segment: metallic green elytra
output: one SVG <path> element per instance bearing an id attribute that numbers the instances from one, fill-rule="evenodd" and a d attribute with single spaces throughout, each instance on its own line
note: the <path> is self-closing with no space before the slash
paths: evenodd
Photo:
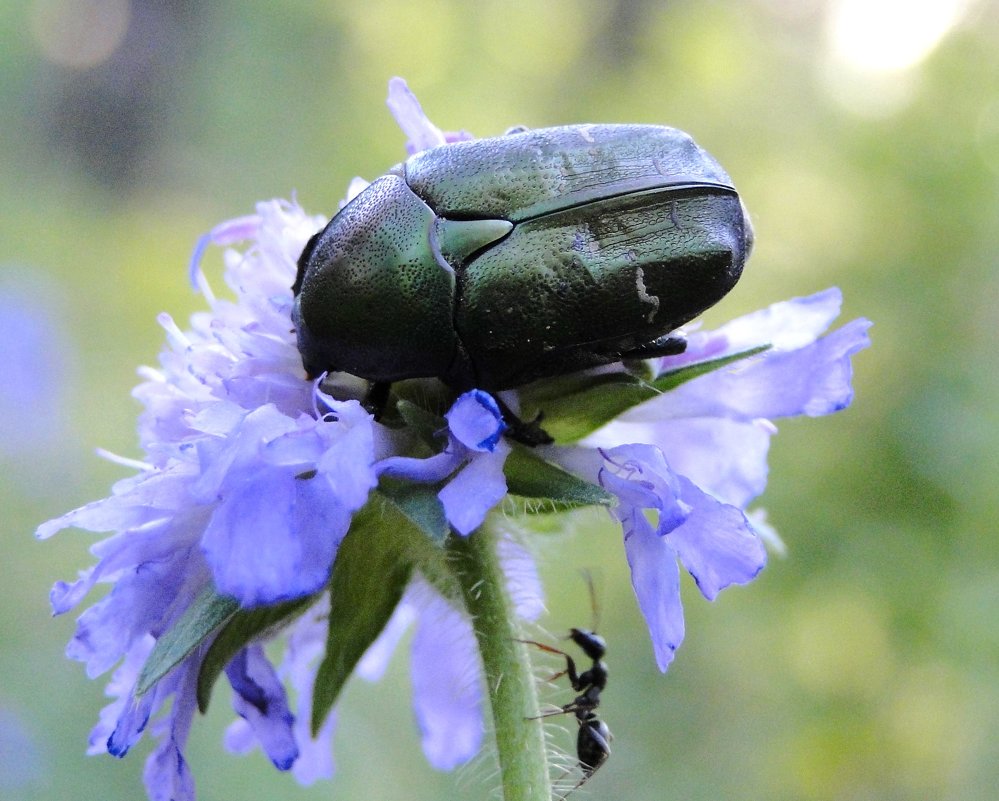
<path id="1" fill-rule="evenodd" d="M 738 194 L 721 166 L 685 133 L 666 127 L 637 125 L 578 125 L 516 132 L 504 136 L 448 144 L 416 154 L 368 186 L 309 241 L 299 260 L 293 315 L 300 353 L 309 374 L 342 370 L 379 383 L 434 375 L 456 389 L 504 390 L 538 379 L 632 358 L 643 358 L 682 350 L 683 342 L 670 333 L 721 299 L 736 284 L 752 245 L 752 229 Z"/>

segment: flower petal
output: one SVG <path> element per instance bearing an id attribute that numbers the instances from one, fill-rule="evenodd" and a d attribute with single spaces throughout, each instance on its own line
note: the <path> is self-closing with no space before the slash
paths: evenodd
<path id="1" fill-rule="evenodd" d="M 196 707 L 196 694 L 199 660 L 190 657 L 177 668 L 170 678 L 175 688 L 173 702 L 168 715 L 154 724 L 152 732 L 163 739 L 147 759 L 144 772 L 144 780 L 150 801 L 195 801 L 194 780 L 184 754 L 184 750 Z"/>
<path id="2" fill-rule="evenodd" d="M 397 123 L 409 140 L 407 150 L 411 154 L 445 144 L 446 139 L 442 131 L 430 122 L 417 99 L 403 79 L 398 77 L 392 77 L 389 82 L 388 106 Z"/>
<path id="3" fill-rule="evenodd" d="M 669 543 L 668 534 L 684 523 L 690 509 L 680 499 L 681 479 L 673 474 L 659 449 L 648 445 L 625 445 L 602 452 L 608 465 L 600 471 L 600 484 L 617 495 L 620 503 L 610 513 L 622 523 L 626 555 L 631 569 L 632 585 L 652 638 L 654 653 L 660 670 L 666 670 L 684 636 L 684 625 L 676 553 Z M 658 523 L 654 528 L 645 515 L 645 508 L 658 511 Z"/>
<path id="4" fill-rule="evenodd" d="M 481 525 L 489 511 L 501 501 L 506 494 L 507 486 L 503 466 L 510 447 L 506 442 L 497 443 L 495 453 L 476 455 L 437 495 L 444 507 L 445 514 L 452 527 L 465 537 Z"/>
<path id="5" fill-rule="evenodd" d="M 507 590 L 516 615 L 524 620 L 536 621 L 545 610 L 543 587 L 538 572 L 536 563 L 530 552 L 514 538 L 508 531 L 500 538 L 497 548 L 502 571 L 506 578 Z"/>
<path id="6" fill-rule="evenodd" d="M 703 492 L 687 479 L 680 476 L 683 501 L 691 506 L 692 511 L 683 524 L 670 532 L 667 538 L 685 567 L 694 578 L 703 595 L 709 600 L 714 600 L 720 590 L 732 584 L 743 584 L 752 580 L 766 564 L 766 551 L 762 542 L 740 509 L 720 502 Z"/>
<path id="7" fill-rule="evenodd" d="M 804 415 L 813 416 L 828 414 L 845 408 L 852 399 L 850 355 L 870 344 L 866 331 L 870 324 L 867 320 L 857 319 L 834 332 L 800 349 L 788 351 L 768 351 L 746 360 L 696 378 L 624 415 L 622 419 L 631 422 L 651 422 L 665 418 L 720 417 L 746 421 L 762 418 Z"/>
<path id="8" fill-rule="evenodd" d="M 664 357 L 655 362 L 657 375 L 690 364 L 743 352 L 764 345 L 776 350 L 794 350 L 811 344 L 828 328 L 840 313 L 842 294 L 838 288 L 834 287 L 812 295 L 776 303 L 766 308 L 732 320 L 716 330 L 694 331 L 686 336 L 687 346 L 683 353 Z"/>
<path id="9" fill-rule="evenodd" d="M 318 733 L 313 737 L 310 726 L 313 695 L 317 665 L 325 653 L 327 644 L 329 603 L 328 594 L 324 596 L 296 621 L 290 632 L 281 672 L 288 680 L 297 698 L 294 731 L 299 750 L 299 756 L 292 769 L 295 778 L 301 785 L 310 785 L 319 779 L 330 779 L 335 771 L 332 742 L 337 723 L 337 714 L 335 709 L 330 712 Z"/>
<path id="10" fill-rule="evenodd" d="M 639 606 L 648 626 L 658 667 L 665 673 L 684 637 L 684 623 L 676 554 L 667 541 L 653 530 L 640 509 L 634 508 L 623 518 L 625 551 L 631 571 L 632 584 Z"/>
<path id="11" fill-rule="evenodd" d="M 298 750 L 292 730 L 293 717 L 289 709 L 284 689 L 273 668 L 259 645 L 253 645 L 239 652 L 226 667 L 225 671 L 234 690 L 233 707 L 237 714 L 248 722 L 271 761 L 280 770 L 288 770 L 298 757 Z"/>
<path id="12" fill-rule="evenodd" d="M 384 674 L 390 660 L 402 637 L 417 618 L 418 613 L 411 600 L 411 590 L 407 589 L 385 626 L 372 644 L 367 649 L 355 668 L 355 673 L 366 680 L 372 682 L 380 680 Z"/>
<path id="13" fill-rule="evenodd" d="M 777 429 L 766 420 L 745 421 L 714 417 L 667 419 L 641 423 L 614 421 L 586 439 L 585 444 L 607 448 L 625 443 L 641 442 L 652 443 L 661 449 L 672 470 L 689 478 L 700 487 L 724 502 L 743 508 L 762 493 L 766 486 L 768 473 L 767 460 L 770 438 Z"/>
<path id="14" fill-rule="evenodd" d="M 611 513 L 624 523 L 626 517 L 630 518 L 634 509 L 654 509 L 658 511 L 657 533 L 661 536 L 682 523 L 688 511 L 680 501 L 680 487 L 677 478 L 666 462 L 661 451 L 653 445 L 625 445 L 602 451 L 607 464 L 599 474 L 600 484 L 618 497 L 620 506 Z"/>
<path id="15" fill-rule="evenodd" d="M 827 330 L 840 313 L 842 302 L 842 294 L 838 287 L 832 287 L 809 296 L 796 298 L 773 304 L 766 308 L 735 319 L 720 327 L 716 333 L 723 336 L 728 343 L 730 353 L 735 353 L 766 344 L 777 350 L 797 350 L 812 343 Z"/>
<path id="16" fill-rule="evenodd" d="M 479 751 L 483 736 L 481 673 L 475 639 L 469 619 L 456 610 L 424 582 L 420 581 L 420 617 L 412 645 L 411 669 L 414 709 L 421 736 L 424 754 L 432 766 L 439 770 L 450 770 L 466 762 Z"/>
<path id="17" fill-rule="evenodd" d="M 258 469 L 245 471 L 225 500 L 214 512 L 202 539 L 202 549 L 220 593 L 237 598 L 242 606 L 249 607 L 293 598 L 292 587 L 303 589 L 299 567 L 313 570 L 305 584 L 303 594 L 310 591 L 323 581 L 314 574 L 315 565 L 303 565 L 301 545 L 294 536 L 292 522 L 298 482 L 292 477 L 275 475 L 274 470 Z"/>
<path id="18" fill-rule="evenodd" d="M 454 403 L 445 416 L 451 433 L 466 447 L 472 450 L 482 452 L 491 452 L 495 449 L 506 426 L 496 400 L 489 394 L 480 390 L 472 390 L 461 395 Z"/>

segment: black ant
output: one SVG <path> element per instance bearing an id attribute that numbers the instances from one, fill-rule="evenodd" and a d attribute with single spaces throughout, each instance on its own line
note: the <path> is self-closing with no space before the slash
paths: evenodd
<path id="1" fill-rule="evenodd" d="M 547 652 L 564 656 L 566 660 L 566 669 L 552 676 L 552 681 L 566 674 L 572 687 L 579 694 L 574 700 L 554 710 L 536 716 L 542 718 L 572 712 L 575 716 L 579 726 L 577 741 L 577 756 L 582 778 L 563 798 L 583 785 L 600 768 L 610 755 L 610 742 L 612 735 L 606 723 L 598 718 L 596 710 L 599 706 L 601 694 L 606 687 L 608 678 L 608 667 L 602 660 L 606 652 L 606 641 L 599 635 L 587 629 L 572 628 L 568 636 L 592 662 L 589 668 L 579 674 L 573 657 L 561 649 L 533 640 L 520 640 Z"/>

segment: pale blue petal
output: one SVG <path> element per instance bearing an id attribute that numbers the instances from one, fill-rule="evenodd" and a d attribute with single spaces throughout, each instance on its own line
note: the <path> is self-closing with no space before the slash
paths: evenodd
<path id="1" fill-rule="evenodd" d="M 233 702 L 234 711 L 249 724 L 268 757 L 279 770 L 288 770 L 299 755 L 292 728 L 294 719 L 289 709 L 285 690 L 259 644 L 242 649 L 224 668 L 234 691 Z"/>
<path id="2" fill-rule="evenodd" d="M 454 437 L 469 449 L 482 452 L 492 452 L 496 447 L 506 427 L 498 404 L 490 394 L 480 390 L 472 390 L 461 395 L 454 403 L 445 416 L 450 430 Z"/>
<path id="3" fill-rule="evenodd" d="M 859 318 L 808 346 L 793 351 L 769 351 L 687 382 L 676 389 L 629 412 L 622 419 L 632 422 L 650 422 L 667 418 L 724 417 L 743 421 L 805 414 L 809 416 L 828 414 L 845 408 L 852 399 L 850 356 L 870 344 L 866 332 L 870 322 Z"/>
<path id="4" fill-rule="evenodd" d="M 297 430 L 295 422 L 278 411 L 275 407 L 268 405 L 256 409 L 244 417 L 235 428 L 224 437 L 201 438 L 196 447 L 201 470 L 196 482 L 192 485 L 191 494 L 196 501 L 208 504 L 219 500 L 225 483 L 240 483 L 244 478 L 233 479 L 233 473 L 251 466 L 259 470 L 261 448 L 271 441 Z"/>
<path id="5" fill-rule="evenodd" d="M 624 516 L 631 516 L 633 508 L 658 510 L 656 530 L 660 537 L 682 523 L 688 510 L 680 501 L 680 486 L 676 476 L 657 447 L 643 444 L 633 444 L 602 450 L 607 465 L 599 474 L 599 483 L 618 497 L 620 506 L 612 511 L 613 515 L 624 522 Z"/>
<path id="6" fill-rule="evenodd" d="M 338 719 L 335 707 L 329 714 L 314 738 L 311 731 L 312 703 L 317 665 L 325 654 L 328 630 L 329 596 L 325 595 L 294 624 L 289 635 L 282 673 L 286 675 L 297 698 L 296 716 L 294 730 L 300 754 L 291 771 L 301 785 L 310 785 L 321 779 L 333 778 L 335 768 L 332 742 Z"/>
<path id="7" fill-rule="evenodd" d="M 176 477 L 157 472 L 144 474 L 116 483 L 115 494 L 108 498 L 87 504 L 39 526 L 36 531 L 36 538 L 44 540 L 63 529 L 73 527 L 96 532 L 122 530 L 138 526 L 163 516 L 162 508 L 177 508 L 186 497 L 183 485 L 178 483 Z M 166 493 L 149 492 L 153 486 L 166 490 Z M 158 497 L 164 493 L 167 498 Z"/>
<path id="8" fill-rule="evenodd" d="M 639 423 L 614 421 L 586 439 L 586 445 L 607 448 L 623 443 L 642 442 L 653 443 L 661 449 L 672 470 L 693 480 L 698 486 L 725 502 L 744 507 L 764 491 L 768 473 L 767 458 L 770 439 L 776 429 L 765 420 L 744 421 L 713 417 L 677 419 L 668 419 Z"/>
<path id="9" fill-rule="evenodd" d="M 686 336 L 687 346 L 683 353 L 664 357 L 654 362 L 657 375 L 691 364 L 742 352 L 761 346 L 768 346 L 775 350 L 791 350 L 800 348 L 812 343 L 828 328 L 840 313 L 842 298 L 840 290 L 834 287 L 810 296 L 776 303 L 766 308 L 735 319 L 715 330 L 704 331 L 696 330 Z"/>
<path id="10" fill-rule="evenodd" d="M 134 689 L 125 695 L 124 701 L 119 710 L 119 714 L 115 722 L 115 726 L 107 740 L 106 747 L 107 752 L 113 756 L 121 758 L 125 756 L 133 745 L 138 741 L 146 727 L 156 699 L 156 693 L 150 692 L 136 699 Z"/>
<path id="11" fill-rule="evenodd" d="M 150 635 L 146 635 L 133 646 L 119 666 L 115 670 L 105 689 L 105 695 L 115 699 L 101 710 L 98 722 L 92 729 L 88 738 L 87 755 L 108 753 L 109 742 L 118 725 L 127 705 L 132 702 L 134 687 L 148 656 L 155 644 L 155 639 Z"/>
<path id="12" fill-rule="evenodd" d="M 537 568 L 537 563 L 529 551 L 507 532 L 498 541 L 497 549 L 502 571 L 506 579 L 507 591 L 516 614 L 521 619 L 533 621 L 538 619 L 545 610 L 543 586 Z M 502 520 L 496 524 L 502 527 Z"/>
<path id="13" fill-rule="evenodd" d="M 296 730 L 300 753 L 292 769 L 293 776 L 300 785 L 309 786 L 322 779 L 331 779 L 336 771 L 333 753 L 333 738 L 338 722 L 337 710 L 333 709 L 327 716 L 321 728 L 313 738 L 309 729 L 311 714 L 312 684 L 307 689 L 299 694 L 299 716 L 296 720 Z"/>
<path id="14" fill-rule="evenodd" d="M 796 350 L 811 344 L 829 328 L 840 313 L 842 302 L 842 293 L 836 286 L 808 296 L 796 298 L 776 303 L 766 308 L 735 319 L 720 327 L 715 333 L 724 337 L 729 344 L 729 352 L 735 353 L 761 345 L 769 345 L 776 350 Z"/>
<path id="15" fill-rule="evenodd" d="M 668 544 L 666 539 L 655 532 L 640 509 L 633 509 L 621 519 L 624 530 L 624 545 L 631 572 L 632 585 L 641 611 L 648 626 L 658 667 L 665 673 L 684 637 L 684 624 L 676 553 Z"/>
<path id="16" fill-rule="evenodd" d="M 422 581 L 423 588 L 420 619 L 412 644 L 411 670 L 414 708 L 425 756 L 432 766 L 439 770 L 450 770 L 466 762 L 478 752 L 483 738 L 481 675 L 476 642 L 470 621 Z"/>
<path id="17" fill-rule="evenodd" d="M 709 600 L 713 600 L 721 590 L 732 584 L 743 584 L 752 580 L 766 564 L 766 551 L 763 543 L 740 509 L 720 502 L 700 490 L 690 480 L 680 477 L 683 501 L 693 508 L 684 524 L 673 530 L 666 538 L 675 550 L 684 566 L 694 578 L 703 595 Z"/>
<path id="18" fill-rule="evenodd" d="M 319 474 L 311 479 L 301 478 L 295 480 L 295 495 L 292 534 L 298 544 L 300 554 L 296 578 L 287 584 L 290 597 L 309 594 L 319 590 L 329 578 L 336 552 L 350 525 L 352 512 L 340 502 L 336 489 L 324 474 Z"/>
<path id="19" fill-rule="evenodd" d="M 666 420 L 654 430 L 653 442 L 661 446 L 671 467 L 677 474 L 687 477 L 705 491 L 726 502 L 742 508 L 762 493 L 766 486 L 768 474 L 767 458 L 773 426 L 761 421 L 744 422 L 718 418 L 701 418 L 681 421 Z"/>
<path id="20" fill-rule="evenodd" d="M 260 745 L 251 726 L 244 718 L 240 717 L 232 721 L 226 729 L 223 735 L 223 744 L 230 753 L 245 755 L 249 753 Z"/>
<path id="21" fill-rule="evenodd" d="M 76 631 L 66 649 L 66 657 L 85 663 L 88 677 L 93 678 L 112 668 L 137 641 L 151 631 L 158 633 L 158 627 L 162 625 L 165 612 L 173 605 L 183 609 L 191 599 L 199 575 L 203 575 L 204 566 L 186 550 L 178 550 L 160 562 L 151 562 L 129 571 L 119 578 L 109 595 L 85 611 L 78 620 Z"/>
<path id="22" fill-rule="evenodd" d="M 70 583 L 59 581 L 55 583 L 50 591 L 49 599 L 54 615 L 60 615 L 71 609 L 81 601 L 98 580 L 99 574 L 95 566 L 79 572 L 77 581 Z"/>
<path id="23" fill-rule="evenodd" d="M 194 780 L 184 754 L 186 743 L 196 706 L 196 693 L 199 659 L 189 658 L 175 669 L 172 679 L 176 687 L 172 704 L 168 715 L 154 724 L 153 733 L 162 738 L 147 760 L 144 772 L 144 780 L 150 801 L 195 801 L 195 791 Z"/>
<path id="24" fill-rule="evenodd" d="M 242 481 L 232 481 L 233 487 L 226 499 L 214 512 L 202 539 L 202 549 L 220 592 L 237 598 L 244 607 L 274 603 L 313 593 L 321 587 L 329 577 L 336 548 L 349 527 L 350 515 L 339 503 L 335 493 L 321 476 L 300 479 L 274 470 L 259 469 L 247 471 Z"/>
<path id="25" fill-rule="evenodd" d="M 215 510 L 202 538 L 202 550 L 220 593 L 238 598 L 241 606 L 250 607 L 295 597 L 289 591 L 299 580 L 298 570 L 303 565 L 300 545 L 293 535 L 292 522 L 298 483 L 292 476 L 281 476 L 272 470 L 247 471 L 242 481 L 236 482 L 224 502 Z M 311 588 L 320 580 L 313 575 L 305 584 Z"/>
<path id="26" fill-rule="evenodd" d="M 410 154 L 445 144 L 446 140 L 443 132 L 430 122 L 415 96 L 402 78 L 393 77 L 389 82 L 388 106 L 397 123 L 409 140 L 407 147 Z"/>
<path id="27" fill-rule="evenodd" d="M 437 495 L 443 505 L 446 516 L 452 527 L 465 537 L 481 525 L 489 511 L 501 501 L 506 494 L 507 488 L 503 465 L 511 446 L 503 442 L 499 442 L 494 453 L 476 455 Z"/>
<path id="28" fill-rule="evenodd" d="M 378 462 L 375 466 L 376 473 L 380 476 L 384 475 L 395 478 L 404 478 L 411 481 L 424 482 L 436 482 L 444 479 L 455 471 L 464 460 L 464 454 L 446 450 L 427 458 L 396 456 L 388 457 Z"/>
<path id="29" fill-rule="evenodd" d="M 417 617 L 417 612 L 411 601 L 411 590 L 407 589 L 388 621 L 373 643 L 367 649 L 355 668 L 355 674 L 372 683 L 381 679 L 402 637 Z"/>
<path id="30" fill-rule="evenodd" d="M 355 402 L 350 406 L 346 406 L 337 413 L 345 415 L 349 410 L 354 418 L 350 421 L 344 416 L 335 423 L 318 424 L 319 434 L 324 434 L 329 444 L 317 464 L 317 471 L 327 479 L 340 504 L 349 511 L 355 511 L 364 505 L 370 492 L 377 483 L 374 467 L 374 440 L 371 417 Z M 325 426 L 336 426 L 334 431 L 324 432 Z"/>

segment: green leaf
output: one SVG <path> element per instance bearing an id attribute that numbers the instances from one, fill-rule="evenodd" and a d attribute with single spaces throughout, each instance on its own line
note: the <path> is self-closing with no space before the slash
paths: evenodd
<path id="1" fill-rule="evenodd" d="M 575 476 L 562 468 L 541 458 L 533 451 L 521 445 L 515 445 L 508 456 L 504 468 L 509 492 L 522 497 L 547 501 L 545 511 L 563 510 L 594 504 L 608 506 L 613 504 L 614 496 L 598 486 Z"/>
<path id="2" fill-rule="evenodd" d="M 651 383 L 657 389 L 661 391 L 669 391 L 692 379 L 727 366 L 737 361 L 749 358 L 769 350 L 773 346 L 766 344 L 734 354 L 707 361 L 692 364 L 661 374 Z"/>
<path id="3" fill-rule="evenodd" d="M 383 629 L 397 605 L 410 578 L 414 563 L 409 541 L 418 537 L 426 542 L 427 536 L 392 503 L 388 503 L 376 492 L 366 506 L 355 515 L 350 529 L 339 547 L 330 584 L 330 615 L 326 653 L 317 673 L 313 697 L 312 722 L 313 734 L 318 731 L 359 659 Z"/>
<path id="4" fill-rule="evenodd" d="M 442 504 L 437 496 L 440 489 L 439 484 L 421 484 L 382 477 L 379 484 L 379 492 L 393 503 L 401 513 L 435 543 L 442 544 L 449 531 L 449 526 Z"/>
<path id="5" fill-rule="evenodd" d="M 584 374 L 556 379 L 550 382 L 538 382 L 522 392 L 521 399 L 525 419 L 529 419 L 540 410 L 544 415 L 542 426 L 559 444 L 567 444 L 576 442 L 632 408 L 697 377 L 766 351 L 770 346 L 764 345 L 732 355 L 688 365 L 665 373 L 650 381 L 623 370 L 608 373 Z"/>
<path id="6" fill-rule="evenodd" d="M 234 616 L 240 607 L 236 599 L 218 594 L 213 585 L 207 585 L 185 611 L 177 622 L 157 640 L 140 674 L 136 687 L 135 696 L 141 696 L 189 655 L 216 630 Z"/>
<path id="7" fill-rule="evenodd" d="M 289 622 L 303 612 L 316 601 L 318 595 L 311 595 L 296 600 L 274 605 L 239 611 L 224 626 L 210 647 L 202 663 L 198 678 L 197 697 L 199 711 L 205 713 L 208 707 L 213 687 L 224 668 L 240 650 L 252 641 Z"/>

